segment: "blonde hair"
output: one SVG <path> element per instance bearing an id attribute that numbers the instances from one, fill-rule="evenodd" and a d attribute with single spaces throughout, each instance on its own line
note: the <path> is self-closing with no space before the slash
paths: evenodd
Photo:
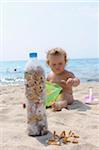
<path id="1" fill-rule="evenodd" d="M 61 48 L 52 48 L 54 49 L 50 49 L 47 53 L 47 58 L 46 62 L 49 66 L 49 56 L 63 55 L 64 57 L 65 62 L 66 64 L 68 60 L 67 59 L 67 55 L 65 51 L 66 50 L 64 50 Z"/>

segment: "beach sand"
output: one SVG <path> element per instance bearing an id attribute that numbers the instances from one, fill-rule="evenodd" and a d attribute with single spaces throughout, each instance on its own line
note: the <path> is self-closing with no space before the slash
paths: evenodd
<path id="1" fill-rule="evenodd" d="M 27 115 L 26 109 L 23 109 L 22 104 L 22 102 L 26 102 L 26 100 L 24 92 L 24 86 L 0 86 L 0 132 L 1 130 L 0 136 L 1 140 L 0 141 L 0 149 L 3 150 L 58 150 L 99 150 L 99 104 L 95 105 L 89 105 L 84 103 L 84 97 L 89 94 L 88 93 L 89 87 L 93 87 L 93 92 L 95 96 L 95 97 L 99 99 L 99 84 L 97 83 L 84 83 L 79 85 L 79 86 L 74 88 L 74 95 L 75 99 L 74 103 L 70 106 L 69 105 L 69 110 L 64 109 L 63 111 L 55 112 L 54 113 L 51 109 L 47 109 L 47 113 L 48 125 L 49 132 L 46 136 L 31 137 L 27 135 L 27 119 L 26 115 Z M 46 144 L 46 140 L 50 137 L 54 130 L 59 134 L 64 130 L 69 131 L 71 130 L 78 134 L 81 137 L 78 139 L 79 143 L 77 144 L 70 143 L 66 144 L 62 144 L 61 146 L 51 145 Z"/>

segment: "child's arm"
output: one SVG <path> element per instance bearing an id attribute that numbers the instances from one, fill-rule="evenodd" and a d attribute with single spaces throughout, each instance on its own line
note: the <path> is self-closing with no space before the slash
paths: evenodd
<path id="1" fill-rule="evenodd" d="M 65 80 L 61 80 L 61 83 L 65 84 L 67 86 L 74 86 L 75 87 L 79 85 L 80 84 L 80 80 L 76 77 L 75 76 L 73 73 L 69 72 L 68 73 L 69 77 L 68 78 L 65 82 Z"/>
<path id="2" fill-rule="evenodd" d="M 68 83 L 66 84 L 70 83 L 72 84 L 70 85 L 75 87 L 79 85 L 80 84 L 80 80 L 76 77 L 75 76 L 72 72 L 69 72 L 70 77 L 67 81 L 66 83 Z"/>
<path id="3" fill-rule="evenodd" d="M 52 79 L 52 73 L 50 72 L 47 77 L 46 80 L 50 82 Z"/>

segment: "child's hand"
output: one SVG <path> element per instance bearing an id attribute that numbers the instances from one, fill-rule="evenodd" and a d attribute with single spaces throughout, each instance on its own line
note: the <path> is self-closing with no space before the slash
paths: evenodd
<path id="1" fill-rule="evenodd" d="M 67 82 L 66 80 L 66 85 L 69 86 L 73 86 L 74 82 L 74 79 L 72 78 L 68 78 Z"/>
<path id="2" fill-rule="evenodd" d="M 61 84 L 62 88 L 66 88 L 66 85 L 68 87 L 69 86 L 73 86 L 74 81 L 73 80 L 72 78 L 68 78 L 68 80 L 67 81 L 63 80 L 61 80 Z"/>
<path id="3" fill-rule="evenodd" d="M 66 88 L 66 81 L 65 80 L 61 80 L 61 82 L 60 83 L 62 88 Z"/>

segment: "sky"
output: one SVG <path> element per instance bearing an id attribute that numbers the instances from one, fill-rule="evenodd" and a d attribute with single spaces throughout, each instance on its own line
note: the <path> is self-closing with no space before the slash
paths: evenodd
<path id="1" fill-rule="evenodd" d="M 99 3 L 91 0 L 87 1 L 83 1 L 79 0 L 79 2 L 74 0 L 75 1 L 57 1 L 49 2 L 39 1 L 33 2 L 24 0 L 18 1 L 13 0 L 13 2 L 6 0 L 1 0 L 0 9 L 0 61 L 13 60 L 26 60 L 30 51 L 37 51 L 40 59 L 45 59 L 47 51 L 52 48 L 56 47 L 60 47 L 66 50 L 67 54 L 68 54 L 68 58 L 72 59 L 79 58 L 99 58 Z"/>

